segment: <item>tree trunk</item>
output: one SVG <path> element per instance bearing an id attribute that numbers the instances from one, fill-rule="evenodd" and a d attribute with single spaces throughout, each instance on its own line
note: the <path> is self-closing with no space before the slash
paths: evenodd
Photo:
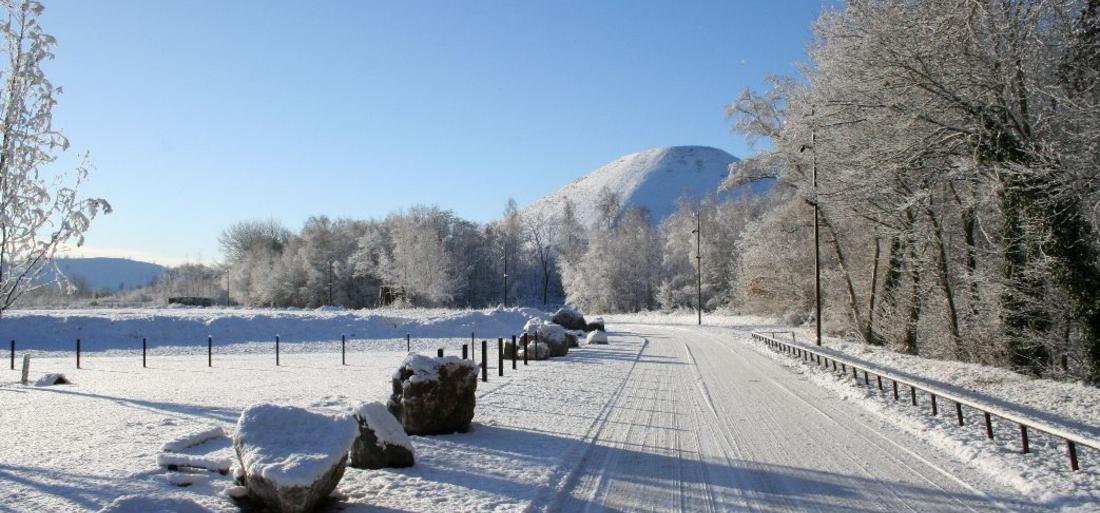
<path id="1" fill-rule="evenodd" d="M 867 318 L 864 330 L 866 334 L 865 341 L 869 343 L 875 343 L 875 335 L 873 330 L 873 326 L 877 288 L 877 283 L 880 254 L 880 239 L 876 236 L 873 240 L 873 250 L 870 285 L 868 293 L 868 299 Z"/>
<path id="2" fill-rule="evenodd" d="M 954 359 L 960 359 L 961 353 L 959 344 L 960 338 L 958 317 L 953 289 L 950 280 L 948 256 L 944 239 L 942 225 L 934 210 L 929 207 L 924 209 L 933 227 L 934 243 L 937 253 L 938 277 L 939 285 L 944 297 L 945 312 L 949 333 L 949 348 Z"/>
<path id="3" fill-rule="evenodd" d="M 859 308 L 857 296 L 851 277 L 849 270 L 849 264 L 845 254 L 842 249 L 837 232 L 822 211 L 821 214 L 821 223 L 828 229 L 832 239 L 832 245 L 837 257 L 842 276 L 845 282 L 847 294 L 847 303 L 855 325 L 866 343 L 871 340 L 871 334 L 865 328 L 869 326 L 863 322 L 861 313 Z"/>

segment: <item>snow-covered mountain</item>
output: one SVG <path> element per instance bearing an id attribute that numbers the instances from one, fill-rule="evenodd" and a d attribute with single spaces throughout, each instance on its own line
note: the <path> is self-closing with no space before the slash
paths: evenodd
<path id="1" fill-rule="evenodd" d="M 569 198 L 574 202 L 578 219 L 588 227 L 597 219 L 596 200 L 602 188 L 606 187 L 620 195 L 623 211 L 636 207 L 648 208 L 652 222 L 659 222 L 675 212 L 678 199 L 686 194 L 698 199 L 708 194 L 717 194 L 719 186 L 727 176 L 729 165 L 739 159 L 721 149 L 702 146 L 674 146 L 647 150 L 621 157 L 577 179 L 558 190 L 534 202 L 523 210 L 523 215 L 560 215 L 565 199 Z M 741 191 L 731 191 L 723 195 L 737 194 Z"/>
<path id="2" fill-rule="evenodd" d="M 92 291 L 96 291 L 105 289 L 116 290 L 125 290 L 143 287 L 149 284 L 166 270 L 163 266 L 147 262 L 121 258 L 58 258 L 56 262 L 57 266 L 65 276 L 71 279 L 79 278 L 85 281 Z M 46 276 L 45 279 L 52 279 L 52 276 Z"/>

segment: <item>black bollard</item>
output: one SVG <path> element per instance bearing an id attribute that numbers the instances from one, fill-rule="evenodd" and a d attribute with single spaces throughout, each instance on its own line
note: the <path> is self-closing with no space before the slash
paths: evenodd
<path id="1" fill-rule="evenodd" d="M 208 367 L 212 367 L 212 335 L 208 335 Z"/>
<path id="2" fill-rule="evenodd" d="M 487 361 L 486 357 L 487 351 L 487 341 L 482 339 L 482 346 L 481 344 L 482 354 L 482 359 L 481 363 L 482 371 L 482 382 L 488 382 L 487 373 Z"/>
<path id="3" fill-rule="evenodd" d="M 437 355 L 439 358 L 443 358 L 444 356 L 444 350 L 443 348 L 439 348 L 437 351 Z"/>
<path id="4" fill-rule="evenodd" d="M 463 343 L 462 348 L 462 360 L 466 360 L 468 356 L 468 345 Z"/>
<path id="5" fill-rule="evenodd" d="M 346 337 L 342 333 L 341 338 L 341 345 L 342 361 L 342 365 L 346 365 Z"/>
<path id="6" fill-rule="evenodd" d="M 511 358 L 512 368 L 514 371 L 517 367 L 517 358 L 516 353 L 518 352 L 517 339 L 516 335 L 512 335 L 512 356 Z"/>
<path id="7" fill-rule="evenodd" d="M 143 368 L 147 368 L 147 339 L 143 337 L 142 344 L 142 364 Z"/>
<path id="8" fill-rule="evenodd" d="M 411 352 L 411 335 L 409 334 L 406 335 L 407 347 L 407 352 Z"/>
<path id="9" fill-rule="evenodd" d="M 76 368 L 79 369 L 81 368 L 81 341 L 78 337 L 76 340 Z"/>
<path id="10" fill-rule="evenodd" d="M 498 338 L 498 376 L 504 376 L 504 365 L 503 342 L 503 337 Z"/>
<path id="11" fill-rule="evenodd" d="M 276 362 L 276 366 L 280 366 L 280 339 L 279 335 L 275 335 L 275 350 Z"/>
<path id="12" fill-rule="evenodd" d="M 523 358 L 524 365 L 528 365 L 528 336 L 525 332 L 522 336 L 522 340 L 524 348 L 524 360 Z"/>

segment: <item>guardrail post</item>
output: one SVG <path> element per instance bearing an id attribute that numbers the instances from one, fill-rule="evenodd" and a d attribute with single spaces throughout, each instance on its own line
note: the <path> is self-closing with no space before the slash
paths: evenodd
<path id="1" fill-rule="evenodd" d="M 865 386 L 869 386 L 870 381 L 869 380 L 869 372 L 866 370 L 864 370 L 864 382 Z"/>
<path id="2" fill-rule="evenodd" d="M 934 416 L 938 416 L 938 409 L 937 398 L 935 394 L 930 393 L 931 401 L 932 415 Z"/>
<path id="3" fill-rule="evenodd" d="M 1071 470 L 1075 471 L 1079 471 L 1079 466 L 1077 454 L 1076 445 L 1072 440 L 1066 440 L 1067 446 L 1067 451 L 1069 458 L 1070 462 Z"/>
<path id="4" fill-rule="evenodd" d="M 911 402 L 913 406 L 917 406 L 918 404 L 916 390 L 914 386 L 910 385 L 911 397 Z"/>
<path id="5" fill-rule="evenodd" d="M 835 359 L 833 360 L 832 361 L 832 369 L 834 373 L 837 372 L 837 363 Z"/>
<path id="6" fill-rule="evenodd" d="M 877 383 L 877 389 L 882 392 L 883 388 L 882 379 L 881 375 L 876 375 Z"/>
<path id="7" fill-rule="evenodd" d="M 1020 430 L 1022 450 L 1023 453 L 1026 454 L 1030 453 L 1030 449 L 1027 428 L 1027 426 L 1023 424 L 1019 424 Z"/>
<path id="8" fill-rule="evenodd" d="M 893 398 L 895 401 L 899 401 L 898 384 L 896 380 L 892 380 L 892 384 Z"/>
<path id="9" fill-rule="evenodd" d="M 984 418 L 987 437 L 988 439 L 992 440 L 994 439 L 994 435 L 991 418 L 991 414 L 989 412 L 983 411 Z"/>
<path id="10" fill-rule="evenodd" d="M 956 414 L 959 427 L 960 426 L 964 426 L 965 421 L 964 420 L 963 412 L 961 403 L 955 402 L 956 410 Z"/>

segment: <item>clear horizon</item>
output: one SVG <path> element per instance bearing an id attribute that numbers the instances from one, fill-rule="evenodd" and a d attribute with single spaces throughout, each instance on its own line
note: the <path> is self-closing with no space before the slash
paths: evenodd
<path id="1" fill-rule="evenodd" d="M 116 212 L 95 220 L 84 245 L 66 256 L 120 256 L 166 264 L 219 260 L 216 238 L 224 227 L 243 219 L 276 218 L 296 230 L 309 215 L 374 219 L 416 204 L 436 204 L 474 222 L 487 222 L 500 214 L 509 196 L 523 206 L 620 156 L 654 147 L 684 145 L 715 146 L 742 158 L 752 151 L 743 139 L 732 134 L 722 111 L 745 87 L 760 87 L 768 74 L 795 75 L 822 2 L 650 2 L 566 3 L 521 5 L 502 2 L 397 5 L 374 3 L 300 5 L 288 3 L 160 3 L 129 1 L 94 2 L 50 1 L 42 18 L 44 29 L 57 38 L 56 58 L 44 67 L 53 84 L 65 88 L 53 120 L 73 144 L 60 163 L 71 164 L 77 152 L 90 151 L 95 167 L 83 194 L 108 198 Z"/>

